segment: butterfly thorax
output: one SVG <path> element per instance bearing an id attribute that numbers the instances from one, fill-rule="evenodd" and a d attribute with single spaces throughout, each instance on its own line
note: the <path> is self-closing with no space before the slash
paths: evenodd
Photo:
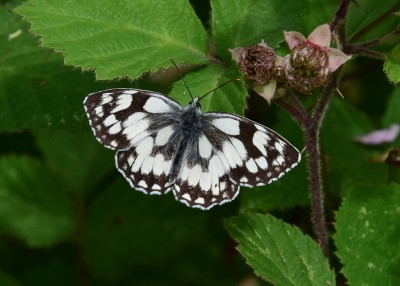
<path id="1" fill-rule="evenodd" d="M 201 115 L 202 113 L 200 107 L 199 98 L 195 98 L 192 102 L 190 102 L 188 106 L 185 107 L 181 116 L 181 124 L 182 130 L 184 135 L 192 134 L 194 133 L 201 128 Z"/>
<path id="2" fill-rule="evenodd" d="M 182 157 L 185 151 L 188 146 L 193 146 L 194 143 L 198 141 L 199 136 L 200 136 L 203 124 L 202 113 L 200 109 L 200 103 L 198 102 L 198 98 L 195 98 L 189 105 L 184 108 L 180 119 L 181 135 L 180 142 L 176 150 L 177 150 L 176 155 L 174 159 L 173 166 L 170 175 L 170 180 L 174 181 L 178 175 L 181 165 Z"/>

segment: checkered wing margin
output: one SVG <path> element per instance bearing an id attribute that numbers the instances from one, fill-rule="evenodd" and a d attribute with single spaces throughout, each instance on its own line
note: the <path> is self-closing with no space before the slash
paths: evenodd
<path id="1" fill-rule="evenodd" d="M 202 132 L 198 137 L 188 144 L 191 148 L 187 148 L 183 156 L 182 165 L 174 187 L 174 194 L 177 199 L 189 206 L 204 209 L 208 209 L 215 205 L 223 204 L 232 200 L 238 195 L 240 186 L 248 186 L 252 187 L 268 184 L 278 179 L 298 164 L 301 158 L 300 152 L 285 139 L 275 132 L 257 123 L 245 118 L 231 114 L 223 113 L 204 113 L 202 120 Z"/>
<path id="2" fill-rule="evenodd" d="M 170 189 L 170 174 L 173 158 L 176 154 L 179 143 L 180 134 L 176 133 L 178 121 L 183 108 L 176 102 L 163 95 L 158 93 L 134 89 L 112 89 L 91 94 L 84 100 L 84 106 L 92 129 L 98 141 L 110 149 L 117 150 L 116 159 L 116 164 L 119 171 L 125 177 L 132 187 L 147 194 L 160 194 L 167 193 Z"/>

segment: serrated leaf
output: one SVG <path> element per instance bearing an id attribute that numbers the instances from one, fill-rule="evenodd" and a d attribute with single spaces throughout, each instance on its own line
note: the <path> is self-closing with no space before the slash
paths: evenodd
<path id="1" fill-rule="evenodd" d="M 391 81 L 396 84 L 400 82 L 400 43 L 399 45 L 395 46 L 391 52 L 387 54 L 384 64 L 384 69 L 390 81 Z"/>
<path id="2" fill-rule="evenodd" d="M 57 174 L 69 191 L 77 193 L 98 191 L 94 188 L 99 185 L 106 175 L 116 171 L 113 157 L 115 153 L 104 148 L 95 138 L 90 130 L 84 133 L 82 132 L 63 130 L 58 130 L 49 135 L 44 132 L 36 134 L 37 142 L 44 156 L 49 167 L 53 172 Z"/>
<path id="3" fill-rule="evenodd" d="M 194 98 L 195 97 L 199 97 L 211 91 L 221 85 L 229 81 L 233 81 L 204 97 L 201 101 L 202 112 L 210 111 L 235 113 L 241 115 L 243 115 L 246 104 L 245 96 L 247 96 L 247 92 L 244 87 L 242 81 L 236 81 L 235 79 L 239 77 L 236 68 L 225 69 L 219 66 L 209 65 L 202 69 L 188 74 L 184 78 Z M 176 100 L 184 106 L 185 106 L 192 100 L 182 81 L 178 81 L 174 86 L 170 94 L 171 97 Z"/>
<path id="4" fill-rule="evenodd" d="M 400 285 L 400 246 L 399 242 L 400 232 L 400 186 L 395 184 L 387 185 L 352 185 L 346 184 L 346 191 L 349 195 L 343 202 L 341 207 L 336 215 L 336 233 L 334 238 L 337 249 L 337 254 L 343 265 L 341 272 L 345 275 L 350 285 Z"/>
<path id="5" fill-rule="evenodd" d="M 37 47 L 37 41 L 26 32 L 26 25 L 22 24 L 18 16 L 9 11 L 14 7 L 15 0 L 0 7 L 0 53 L 0 131 L 19 131 L 27 129 L 33 129 L 44 128 L 49 131 L 61 128 L 72 128 L 81 127 L 82 121 L 86 120 L 82 106 L 83 96 L 96 90 L 104 89 L 108 86 L 104 83 L 94 83 L 94 78 L 92 74 L 83 74 L 79 71 L 62 66 L 62 57 Z"/>
<path id="6" fill-rule="evenodd" d="M 171 194 L 164 196 L 147 196 L 131 188 L 125 180 L 119 178 L 95 200 L 88 211 L 84 240 L 84 251 L 87 262 L 95 275 L 108 279 L 114 279 L 129 271 L 136 264 L 157 264 L 174 254 L 184 246 L 186 242 L 191 241 L 203 232 L 205 214 L 196 210 L 188 208 L 176 202 Z"/>
<path id="7" fill-rule="evenodd" d="M 87 69 L 95 69 L 97 79 L 109 79 L 119 77 L 128 77 L 137 78 L 144 72 L 148 71 L 153 72 L 171 65 L 168 58 L 172 58 L 178 63 L 204 63 L 208 46 L 207 34 L 188 1 L 178 1 L 170 0 L 166 1 L 128 0 L 117 1 L 99 0 L 81 1 L 77 0 L 65 1 L 30 0 L 14 10 L 23 15 L 25 20 L 31 23 L 31 31 L 41 37 L 41 43 L 43 47 L 51 48 L 63 53 L 66 64 L 77 66 Z"/>
<path id="8" fill-rule="evenodd" d="M 289 225 L 269 215 L 247 213 L 242 215 L 225 220 L 225 226 L 231 235 L 238 243 L 238 250 L 246 259 L 249 265 L 254 268 L 255 273 L 274 285 L 335 285 L 335 275 L 329 268 L 327 259 L 323 255 L 321 250 L 313 240 L 304 234 L 297 228 Z"/>
<path id="9" fill-rule="evenodd" d="M 53 245 L 68 238 L 72 233 L 74 226 L 73 206 L 62 185 L 50 171 L 39 162 L 28 157 L 4 157 L 0 159 L 0 222 L 15 235 L 26 242 L 30 247 L 43 247 Z"/>
<path id="10" fill-rule="evenodd" d="M 230 59 L 230 54 L 227 49 L 259 44 L 263 38 L 269 46 L 274 48 L 284 39 L 283 34 L 283 30 L 288 30 L 295 29 L 298 22 L 305 12 L 305 1 L 301 0 L 259 0 L 253 1 L 239 0 L 235 1 L 211 0 L 212 12 L 212 31 L 219 54 L 226 59 Z"/>

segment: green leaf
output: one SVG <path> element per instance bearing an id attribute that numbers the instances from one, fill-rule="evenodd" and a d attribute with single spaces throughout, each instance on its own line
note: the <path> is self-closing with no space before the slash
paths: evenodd
<path id="1" fill-rule="evenodd" d="M 334 237 L 335 243 L 337 247 L 337 254 L 343 264 L 342 272 L 346 277 L 350 285 L 400 285 L 400 246 L 399 242 L 400 232 L 400 186 L 395 184 L 387 185 L 372 184 L 370 185 L 351 185 L 347 184 L 345 187 L 350 195 L 344 199 L 342 206 L 336 215 L 336 233 Z"/>
<path id="2" fill-rule="evenodd" d="M 387 0 L 383 1 L 377 0 L 358 0 L 356 5 L 351 3 L 349 7 L 348 15 L 346 18 L 347 31 L 348 39 L 353 42 L 360 42 L 370 40 L 394 31 L 396 27 L 400 24 L 400 18 L 395 15 L 393 9 L 398 4 L 398 0 Z"/>
<path id="3" fill-rule="evenodd" d="M 212 31 L 219 54 L 226 59 L 230 59 L 230 54 L 227 49 L 259 44 L 263 38 L 269 46 L 274 48 L 284 39 L 283 34 L 283 30 L 289 30 L 296 29 L 296 25 L 305 12 L 305 1 L 301 0 L 258 0 L 254 1 L 240 0 L 235 1 L 211 0 L 212 12 Z"/>
<path id="4" fill-rule="evenodd" d="M 387 54 L 384 64 L 384 69 L 390 81 L 391 81 L 396 84 L 400 82 L 400 44 L 396 45 L 391 52 Z"/>
<path id="5" fill-rule="evenodd" d="M 86 260 L 95 275 L 108 279 L 114 279 L 129 271 L 136 264 L 146 264 L 155 265 L 176 253 L 183 248 L 186 242 L 192 241 L 203 233 L 205 213 L 195 209 L 191 209 L 177 202 L 171 194 L 164 196 L 147 196 L 140 192 L 132 189 L 124 179 L 120 178 L 115 183 L 103 192 L 93 203 L 88 212 L 84 237 L 84 249 Z"/>
<path id="6" fill-rule="evenodd" d="M 4 272 L 0 270 L 0 285 L 5 286 L 17 286 L 21 284 L 19 283 L 11 277 Z"/>
<path id="7" fill-rule="evenodd" d="M 307 0 L 307 10 L 305 13 L 307 16 L 302 19 L 304 23 L 304 31 L 305 38 L 317 27 L 323 24 L 328 23 L 332 20 L 333 16 L 334 16 L 339 4 L 337 1 L 329 1 L 311 0 Z"/>
<path id="8" fill-rule="evenodd" d="M 218 89 L 205 97 L 201 100 L 202 112 L 210 111 L 227 112 L 243 115 L 246 105 L 246 100 L 247 92 L 244 87 L 242 81 L 235 81 Z M 199 70 L 188 74 L 184 78 L 194 98 L 195 97 L 199 97 L 207 93 L 225 83 L 239 77 L 237 69 L 233 68 L 225 69 L 219 66 L 211 65 Z M 178 81 L 174 86 L 174 87 L 170 94 L 171 97 L 176 100 L 184 106 L 186 106 L 191 100 L 190 96 L 187 91 L 182 81 Z"/>
<path id="9" fill-rule="evenodd" d="M 82 1 L 78 0 L 64 1 L 30 0 L 14 10 L 23 15 L 25 20 L 31 23 L 31 31 L 41 37 L 41 43 L 43 47 L 51 48 L 63 53 L 66 64 L 77 66 L 87 69 L 95 69 L 97 79 L 108 79 L 125 76 L 135 78 L 139 77 L 141 73 L 148 71 L 153 72 L 171 65 L 168 58 L 172 58 L 178 63 L 205 63 L 208 46 L 207 34 L 188 1 L 169 1 L 125 0 L 118 1 L 100 0 Z"/>
<path id="10" fill-rule="evenodd" d="M 62 66 L 62 57 L 37 47 L 37 41 L 28 34 L 25 27 L 18 16 L 9 11 L 15 6 L 14 1 L 0 7 L 0 56 L 0 131 L 20 131 L 26 129 L 32 129 L 45 128 L 50 131 L 60 128 L 76 128 L 82 126 L 82 122 L 86 120 L 82 106 L 83 96 L 91 92 L 108 87 L 105 83 L 94 83 L 94 76 L 90 74 L 83 74 L 79 71 Z"/>
<path id="11" fill-rule="evenodd" d="M 387 178 L 386 166 L 374 163 L 372 159 L 376 154 L 369 149 L 355 142 L 354 137 L 366 134 L 374 129 L 368 118 L 361 112 L 357 110 L 341 98 L 335 98 L 331 103 L 325 117 L 321 131 L 321 139 L 322 149 L 326 166 L 328 173 L 329 186 L 331 190 L 340 190 L 341 181 L 350 180 L 365 180 L 365 178 L 371 178 L 385 182 Z"/>
<path id="12" fill-rule="evenodd" d="M 387 105 L 386 113 L 385 114 L 382 121 L 383 123 L 383 127 L 388 127 L 390 124 L 395 123 L 400 123 L 400 112 L 399 114 L 400 106 L 400 86 L 398 86 L 394 88 L 394 89 L 388 100 Z"/>
<path id="13" fill-rule="evenodd" d="M 36 136 L 39 147 L 44 155 L 47 163 L 54 173 L 56 173 L 70 192 L 78 193 L 96 191 L 96 189 L 106 175 L 116 171 L 113 157 L 116 152 L 105 149 L 95 138 L 91 130 L 86 132 L 74 132 L 66 130 L 58 130 L 49 135 L 44 132 L 38 133 Z"/>
<path id="14" fill-rule="evenodd" d="M 50 171 L 38 161 L 27 157 L 11 157 L 4 157 L 0 159 L 0 223 L 6 226 L 7 229 L 15 235 L 26 242 L 30 247 L 43 247 L 53 245 L 68 238 L 72 233 L 74 226 L 73 206 L 71 201 L 62 185 Z"/>
<path id="15" fill-rule="evenodd" d="M 274 285 L 335 285 L 335 275 L 329 268 L 327 259 L 323 255 L 321 250 L 313 240 L 304 234 L 297 228 L 289 225 L 269 215 L 247 213 L 243 215 L 225 220 L 225 225 L 230 234 L 238 243 L 238 250 L 246 259 L 249 265 L 254 268 L 255 273 Z"/>

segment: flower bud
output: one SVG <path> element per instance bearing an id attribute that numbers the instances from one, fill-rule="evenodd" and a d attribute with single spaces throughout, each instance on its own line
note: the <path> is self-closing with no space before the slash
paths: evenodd
<path id="1" fill-rule="evenodd" d="M 329 57 L 327 49 L 325 49 L 310 42 L 305 41 L 292 49 L 290 54 L 285 57 L 283 63 L 283 72 L 289 84 L 297 90 L 303 93 L 308 93 L 324 84 L 329 74 Z"/>
<path id="2" fill-rule="evenodd" d="M 273 49 L 269 47 L 263 42 L 260 44 L 243 48 L 239 48 L 231 50 L 233 58 L 237 62 L 240 69 L 247 78 L 254 81 L 259 85 L 263 85 L 276 78 L 278 74 L 278 68 L 276 64 L 277 60 L 277 57 Z"/>
<path id="3" fill-rule="evenodd" d="M 303 93 L 310 93 L 312 90 L 321 86 L 326 82 L 328 75 L 334 71 L 351 58 L 338 49 L 330 48 L 331 33 L 328 23 L 317 27 L 306 39 L 301 33 L 295 31 L 289 32 L 284 32 L 285 38 L 291 51 L 284 59 L 282 65 L 282 73 L 290 85 L 295 89 Z"/>

